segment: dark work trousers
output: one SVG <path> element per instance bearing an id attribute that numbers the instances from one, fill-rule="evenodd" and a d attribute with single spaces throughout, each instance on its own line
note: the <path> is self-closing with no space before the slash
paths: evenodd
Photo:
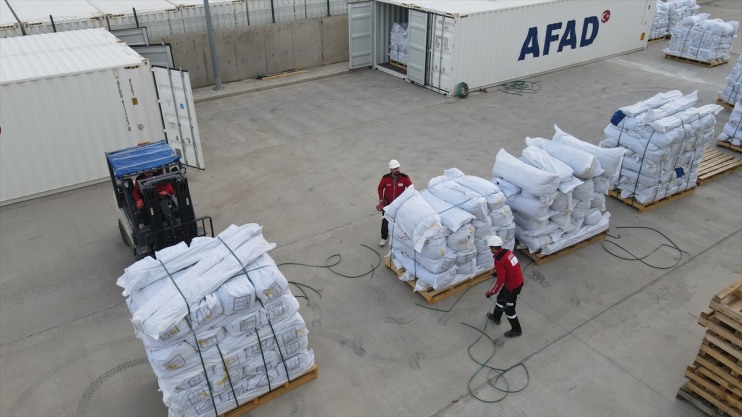
<path id="1" fill-rule="evenodd" d="M 381 211 L 382 215 L 381 234 L 381 238 L 384 240 L 388 239 L 388 222 L 386 218 L 384 218 L 384 210 Z"/>
<path id="2" fill-rule="evenodd" d="M 522 284 L 512 291 L 510 291 L 503 287 L 500 291 L 497 296 L 495 307 L 493 314 L 496 322 L 499 322 L 504 312 L 513 330 L 519 334 L 523 332 L 516 314 L 516 307 L 517 297 L 521 291 L 523 286 Z"/>

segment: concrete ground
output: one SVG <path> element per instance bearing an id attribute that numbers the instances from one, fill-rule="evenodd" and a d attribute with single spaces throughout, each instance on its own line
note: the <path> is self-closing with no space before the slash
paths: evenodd
<path id="1" fill-rule="evenodd" d="M 729 64 L 709 68 L 663 59 L 667 41 L 654 42 L 645 50 L 527 79 L 539 89 L 519 96 L 494 87 L 464 99 L 448 98 L 374 70 L 347 72 L 344 65 L 317 68 L 296 76 L 266 82 L 254 80 L 227 85 L 220 93 L 207 88 L 194 92 L 207 169 L 188 171 L 197 214 L 212 216 L 217 233 L 231 224 L 259 223 L 267 239 L 279 245 L 270 255 L 277 261 L 321 265 L 332 254 L 343 256 L 335 270 L 287 265 L 280 268 L 288 279 L 312 287 L 301 306 L 320 378 L 249 413 L 253 416 L 421 416 L 528 415 L 551 416 L 699 416 L 704 414 L 675 395 L 698 350 L 705 330 L 695 321 L 714 295 L 742 275 L 742 170 L 702 185 L 693 194 L 643 214 L 611 197 L 606 202 L 611 215 L 610 240 L 641 256 L 668 242 L 656 230 L 667 236 L 683 253 L 662 247 L 644 263 L 614 258 L 599 242 L 537 267 L 521 254 L 526 282 L 517 307 L 525 332 L 519 339 L 502 338 L 507 326 L 486 325 L 485 315 L 493 304 L 483 297 L 487 283 L 426 309 L 422 298 L 379 263 L 379 214 L 375 211 L 377 183 L 391 157 L 397 159 L 419 188 L 451 166 L 488 179 L 499 148 L 519 155 L 526 136 L 553 136 L 553 125 L 595 144 L 616 108 L 675 88 L 687 94 L 698 89 L 699 104 L 714 103 L 741 50 L 738 38 Z M 0 208 L 0 416 L 163 416 L 167 414 L 140 340 L 135 338 L 121 291 L 114 282 L 134 259 L 119 237 L 110 183 L 101 184 Z M 742 21 L 739 0 L 699 2 L 710 17 Z M 488 368 L 511 369 L 496 385 L 518 392 L 505 395 L 486 382 L 493 374 L 479 365 L 486 362 Z M 717 115 L 717 134 L 731 113 L 726 109 Z"/>

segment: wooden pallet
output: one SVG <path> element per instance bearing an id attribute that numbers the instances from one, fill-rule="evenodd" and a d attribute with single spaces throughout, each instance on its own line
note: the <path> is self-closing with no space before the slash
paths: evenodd
<path id="1" fill-rule="evenodd" d="M 711 394 L 705 391 L 704 389 L 689 382 L 679 389 L 676 397 L 686 400 L 711 417 L 742 417 L 742 415 L 722 403 Z"/>
<path id="2" fill-rule="evenodd" d="M 245 414 L 262 405 L 295 389 L 318 377 L 317 366 L 315 363 L 308 372 L 301 376 L 276 388 L 269 392 L 253 399 L 244 404 L 239 407 L 219 415 L 219 417 L 236 417 Z"/>
<path id="3" fill-rule="evenodd" d="M 667 54 L 665 54 L 665 58 L 668 59 L 683 62 L 689 63 L 706 67 L 714 67 L 720 65 L 725 64 L 729 61 L 720 59 L 710 62 L 706 62 L 688 58 Z"/>
<path id="4" fill-rule="evenodd" d="M 389 65 L 402 69 L 406 70 L 408 65 L 397 61 L 391 60 L 389 60 Z"/>
<path id="5" fill-rule="evenodd" d="M 679 390 L 678 396 L 688 400 L 710 416 L 723 415 L 735 417 L 742 417 L 742 277 L 713 297 L 709 307 L 701 312 L 698 322 L 707 329 L 698 353 L 691 366 L 686 369 L 685 376 L 689 381 Z"/>
<path id="6" fill-rule="evenodd" d="M 718 314 L 726 316 L 737 322 L 742 324 L 742 278 L 740 278 L 725 289 L 714 296 L 710 304 L 710 308 L 714 310 L 716 314 Z"/>
<path id="7" fill-rule="evenodd" d="M 734 106 L 734 104 L 726 102 L 720 98 L 717 98 L 716 103 L 724 107 L 729 110 L 733 110 Z"/>
<path id="8" fill-rule="evenodd" d="M 545 263 L 558 258 L 583 247 L 590 245 L 591 243 L 603 240 L 607 236 L 608 232 L 607 230 L 596 235 L 554 253 L 547 255 L 543 255 L 539 252 L 535 253 L 531 253 L 526 249 L 518 250 L 523 254 L 533 260 L 536 265 L 541 265 Z M 517 241 L 516 246 L 517 248 Z"/>
<path id="9" fill-rule="evenodd" d="M 705 391 L 710 393 L 731 408 L 742 412 L 742 402 L 738 392 L 734 392 L 734 384 L 720 377 L 713 372 L 705 368 L 692 365 L 687 368 L 684 376 L 695 385 L 702 387 Z"/>
<path id="10" fill-rule="evenodd" d="M 738 146 L 734 145 L 727 141 L 717 141 L 717 146 L 731 149 L 737 152 L 741 152 L 742 154 L 742 146 Z"/>
<path id="11" fill-rule="evenodd" d="M 269 80 L 287 77 L 289 76 L 303 74 L 308 72 L 308 70 L 291 70 L 283 72 L 267 76 L 261 78 L 261 80 Z"/>
<path id="12" fill-rule="evenodd" d="M 712 180 L 729 174 L 742 166 L 742 159 L 717 150 L 712 148 L 707 148 L 704 152 L 703 156 L 697 172 L 697 184 L 702 185 Z"/>
<path id="13" fill-rule="evenodd" d="M 642 213 L 689 195 L 694 193 L 696 188 L 691 188 L 645 205 L 640 203 L 633 198 L 621 198 L 619 189 L 609 190 L 608 195 L 617 199 L 637 209 Z"/>
<path id="14" fill-rule="evenodd" d="M 660 37 L 648 39 L 648 42 L 654 42 L 663 40 L 667 40 L 670 39 L 670 35 L 666 35 Z"/>
<path id="15" fill-rule="evenodd" d="M 469 279 L 444 289 L 438 290 L 431 289 L 426 291 L 418 291 L 418 293 L 426 300 L 427 304 L 433 304 L 438 302 L 474 286 L 491 278 L 492 270 L 488 270 Z M 404 274 L 405 270 L 403 269 L 397 269 L 388 257 L 385 257 L 384 262 L 386 266 L 396 273 L 398 278 Z M 404 281 L 414 289 L 416 285 L 416 280 L 412 280 L 410 281 Z"/>

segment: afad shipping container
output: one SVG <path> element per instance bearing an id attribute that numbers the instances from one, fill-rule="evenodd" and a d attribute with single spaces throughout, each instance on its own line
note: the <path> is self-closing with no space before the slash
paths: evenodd
<path id="1" fill-rule="evenodd" d="M 465 95 L 468 91 L 500 84 L 547 72 L 645 48 L 656 0 L 449 0 L 420 0 L 409 2 L 390 0 L 374 0 L 348 3 L 350 69 L 372 67 L 447 95 Z M 394 23 L 407 24 L 407 62 L 399 63 L 390 61 L 390 36 Z"/>
<path id="2" fill-rule="evenodd" d="M 151 67 L 148 61 L 104 29 L 83 30 L 5 38 L 0 38 L 0 206 L 103 181 L 110 178 L 104 152 L 135 146 L 140 143 L 167 140 L 189 165 L 203 168 L 203 159 L 188 75 L 185 71 Z"/>

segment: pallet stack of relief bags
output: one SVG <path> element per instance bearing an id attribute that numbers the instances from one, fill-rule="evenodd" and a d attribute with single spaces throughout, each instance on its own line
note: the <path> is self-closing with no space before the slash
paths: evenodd
<path id="1" fill-rule="evenodd" d="M 556 132 L 552 140 L 541 138 L 526 138 L 526 146 L 519 159 L 502 149 L 498 153 L 492 170 L 493 182 L 497 184 L 507 197 L 507 201 L 514 214 L 519 249 L 527 248 L 530 253 L 549 255 L 594 236 L 608 229 L 610 216 L 605 207 L 605 197 L 611 182 L 619 171 L 624 150 L 607 150 L 580 140 L 555 126 Z"/>
<path id="2" fill-rule="evenodd" d="M 255 224 L 247 224 L 239 227 L 232 225 L 215 238 L 203 237 L 194 238 L 189 247 L 184 242 L 156 253 L 157 259 L 147 257 L 128 267 L 116 283 L 124 289 L 136 335 L 144 344 L 147 356 L 158 381 L 169 416 L 201 417 L 218 415 L 233 409 L 302 375 L 311 369 L 314 363 L 313 351 L 307 348 L 307 328 L 299 312 L 299 303 L 289 290 L 289 284 L 267 252 L 276 246 L 264 240 L 261 227 Z"/>
<path id="3" fill-rule="evenodd" d="M 671 1 L 658 0 L 656 3 L 651 25 L 649 38 L 650 40 L 662 38 L 669 34 L 671 29 L 684 18 L 695 15 L 700 7 L 697 5 L 695 0 L 669 0 Z"/>
<path id="4" fill-rule="evenodd" d="M 671 38 L 668 48 L 662 50 L 665 54 L 711 64 L 728 62 L 733 41 L 739 25 L 737 21 L 724 22 L 720 19 L 709 19 L 709 14 L 704 13 L 693 16 L 687 17 L 671 28 Z"/>
<path id="5" fill-rule="evenodd" d="M 497 235 L 503 239 L 505 247 L 512 249 L 514 245 L 514 231 L 513 216 L 504 196 L 496 185 L 485 179 L 465 174 L 456 168 L 445 170 L 444 175 L 430 179 L 425 190 L 418 191 L 412 186 L 385 208 L 385 218 L 390 222 L 390 260 L 398 270 L 405 269 L 400 279 L 406 281 L 416 280 L 414 291 L 441 290 L 472 278 L 493 268 L 492 254 L 486 244 L 486 238 L 491 235 Z"/>
<path id="6" fill-rule="evenodd" d="M 730 74 L 727 78 L 727 83 L 720 92 L 720 99 L 724 102 L 735 105 L 728 121 L 717 139 L 720 141 L 725 141 L 735 146 L 742 146 L 742 54 L 732 69 Z"/>
<path id="7" fill-rule="evenodd" d="M 632 198 L 641 204 L 646 205 L 672 195 L 695 187 L 697 179 L 697 172 L 706 146 L 714 137 L 715 114 L 722 110 L 721 106 L 714 104 L 694 107 L 697 101 L 697 91 L 684 96 L 680 91 L 674 90 L 666 93 L 660 93 L 648 99 L 620 108 L 621 119 L 613 118 L 611 123 L 604 130 L 606 137 L 599 145 L 604 148 L 618 148 L 626 151 L 620 173 L 614 184 L 620 191 L 620 197 L 626 199 Z"/>
<path id="8" fill-rule="evenodd" d="M 408 28 L 407 30 L 408 23 L 404 22 L 400 23 L 394 22 L 390 34 L 390 47 L 389 56 L 391 60 L 404 64 L 408 64 Z"/>
<path id="9" fill-rule="evenodd" d="M 733 105 L 742 97 L 742 55 L 740 55 L 727 78 L 727 82 L 720 92 L 718 97 L 724 102 Z"/>

